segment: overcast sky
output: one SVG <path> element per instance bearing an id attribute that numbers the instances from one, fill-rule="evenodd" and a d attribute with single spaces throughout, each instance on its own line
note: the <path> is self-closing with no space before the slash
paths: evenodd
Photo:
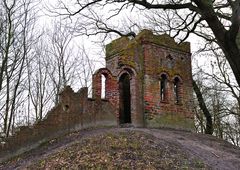
<path id="1" fill-rule="evenodd" d="M 84 45 L 88 50 L 91 59 L 95 61 L 97 66 L 96 69 L 102 67 L 103 67 L 105 54 L 103 53 L 102 52 L 102 48 L 98 45 L 96 43 L 97 40 L 101 40 L 102 39 L 98 36 L 89 36 L 91 37 L 83 36 L 79 36 L 74 39 L 74 43 L 75 43 L 80 46 Z M 53 8 L 57 6 L 56 4 L 59 0 L 42 0 L 41 4 L 39 6 L 40 10 L 40 14 L 41 16 L 39 22 L 41 27 L 47 27 L 51 28 L 53 24 L 52 23 L 53 20 L 59 20 L 59 15 L 57 18 L 56 14 L 49 12 L 49 9 L 54 10 Z M 200 57 L 199 54 L 196 58 L 195 56 L 195 52 L 200 48 L 198 47 L 202 46 L 202 40 L 197 37 L 193 35 L 186 40 L 187 41 L 191 42 L 191 50 L 194 57 L 194 59 L 192 63 L 194 69 L 196 65 L 196 62 L 201 66 L 205 67 L 209 67 L 209 60 L 204 59 L 207 57 Z M 129 14 L 121 13 L 121 17 L 123 17 Z M 118 18 L 110 22 L 119 22 Z M 80 17 L 77 15 L 75 16 L 74 16 L 72 21 L 78 17 Z M 68 4 L 72 2 L 72 3 L 75 1 L 64 1 L 68 3 Z M 134 14 L 134 10 L 133 12 L 132 10 L 131 15 L 137 15 L 138 14 Z M 104 43 L 110 43 L 109 39 L 108 41 Z M 104 14 L 103 10 L 102 13 L 98 15 L 100 15 Z"/>

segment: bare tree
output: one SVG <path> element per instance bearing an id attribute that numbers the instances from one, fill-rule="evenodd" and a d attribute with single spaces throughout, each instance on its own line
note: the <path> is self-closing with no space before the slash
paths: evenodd
<path id="1" fill-rule="evenodd" d="M 67 4 L 59 0 L 60 10 L 65 9 L 65 13 L 61 15 L 71 16 L 69 17 L 78 15 L 82 20 L 92 18 L 96 18 L 96 12 L 107 10 L 103 16 L 107 16 L 105 21 L 101 22 L 103 20 L 99 20 L 94 24 L 102 23 L 115 17 L 120 15 L 122 11 L 126 12 L 126 9 L 130 16 L 131 10 L 150 11 L 155 11 L 160 17 L 156 16 L 156 20 L 161 19 L 161 14 L 165 11 L 170 11 L 174 18 L 169 23 L 171 31 L 174 33 L 174 36 L 180 36 L 183 41 L 191 34 L 195 34 L 200 37 L 212 43 L 216 43 L 221 49 L 229 63 L 239 86 L 240 84 L 240 58 L 239 41 L 240 11 L 240 4 L 238 0 L 234 1 L 230 0 L 216 1 L 209 1 L 211 0 L 203 1 L 196 0 L 190 1 L 180 1 L 176 0 L 172 1 L 161 1 L 135 0 L 86 0 L 82 1 L 77 1 L 74 3 L 74 7 Z M 108 33 L 110 31 L 104 31 L 104 33 Z M 120 33 L 125 35 L 127 33 Z M 101 15 L 100 18 L 104 18 Z M 89 30 L 86 27 L 85 30 Z M 104 29 L 100 29 L 100 31 Z"/>
<path id="2" fill-rule="evenodd" d="M 48 50 L 49 56 L 45 59 L 45 63 L 48 68 L 47 71 L 48 71 L 48 75 L 50 78 L 52 82 L 55 97 L 54 102 L 58 104 L 58 95 L 61 89 L 65 86 L 72 83 L 71 82 L 75 71 L 74 66 L 75 62 L 73 61 L 71 57 L 73 56 L 73 46 L 72 41 L 73 37 L 71 33 L 62 23 L 63 22 L 55 22 L 54 25 L 53 31 L 49 30 L 47 31 L 48 33 L 49 46 Z"/>
<path id="3" fill-rule="evenodd" d="M 89 55 L 84 46 L 80 47 L 79 46 L 78 59 L 78 65 L 79 71 L 77 72 L 79 81 L 82 88 L 83 87 L 89 87 L 92 77 L 93 74 L 95 69 L 94 63 L 89 57 Z"/>
<path id="4" fill-rule="evenodd" d="M 31 33 L 35 22 L 34 15 L 31 10 L 33 6 L 33 4 L 31 0 L 16 1 L 14 0 L 10 2 L 5 0 L 3 0 L 0 5 L 2 10 L 3 9 L 1 17 L 2 21 L 1 26 L 1 41 L 0 45 L 1 51 L 0 82 L 1 102 L 1 108 L 3 124 L 3 132 L 8 136 L 12 127 L 14 126 L 14 116 L 18 111 L 24 99 L 22 95 L 24 88 L 22 87 L 22 83 L 26 77 L 24 76 L 26 65 L 26 60 L 27 56 L 31 53 L 31 46 L 34 41 Z"/>
<path id="5" fill-rule="evenodd" d="M 37 10 L 35 7 L 36 3 L 32 0 L 8 1 L 4 0 L 0 2 L 0 79 L 0 122 L 1 128 L 0 133 L 3 133 L 7 136 L 11 135 L 11 130 L 14 130 L 18 125 L 29 124 L 36 120 L 41 120 L 47 112 L 53 105 L 58 103 L 58 95 L 61 89 L 67 85 L 90 86 L 89 81 L 94 70 L 94 66 L 88 52 L 84 47 L 76 46 L 71 30 L 65 26 L 69 23 L 55 22 L 53 29 L 44 27 L 44 31 L 39 31 L 35 26 L 37 18 L 36 15 Z"/>
<path id="6" fill-rule="evenodd" d="M 201 109 L 203 113 L 206 118 L 206 124 L 205 133 L 208 134 L 212 134 L 213 132 L 213 125 L 212 116 L 210 112 L 205 103 L 205 101 L 203 97 L 202 93 L 199 87 L 195 81 L 193 81 L 193 88 L 196 94 L 200 108 Z"/>
<path id="7" fill-rule="evenodd" d="M 204 68 L 200 67 L 197 68 L 198 71 L 196 72 L 195 77 L 201 87 L 202 96 L 205 104 L 206 102 L 206 109 L 211 113 L 213 128 L 213 134 L 218 137 L 225 139 L 232 142 L 233 144 L 238 145 L 239 137 L 239 129 L 240 125 L 238 120 L 239 114 L 239 107 L 240 109 L 239 100 L 240 90 L 238 85 L 234 78 L 234 76 L 226 59 L 217 46 L 210 46 L 209 51 L 206 52 L 206 54 L 211 61 L 210 68 L 208 71 L 204 71 Z M 203 124 L 200 114 L 197 115 L 200 121 L 200 125 Z"/>
<path id="8" fill-rule="evenodd" d="M 48 58 L 48 48 L 47 44 L 44 39 L 45 39 L 45 35 L 44 37 L 42 33 L 42 36 L 39 38 L 37 43 L 32 47 L 34 51 L 31 57 L 32 58 L 28 58 L 27 63 L 27 76 L 28 74 L 27 80 L 26 87 L 28 95 L 27 98 L 28 102 L 27 106 L 28 124 L 30 124 L 30 122 L 29 117 L 30 117 L 32 113 L 32 109 L 31 108 L 33 107 L 35 118 L 35 120 L 41 120 L 46 112 L 47 112 L 52 105 L 50 102 L 51 98 L 53 97 L 53 93 L 52 89 L 49 85 L 51 84 L 50 80 L 48 76 L 48 63 L 45 62 L 46 58 Z"/>
<path id="9" fill-rule="evenodd" d="M 42 32 L 37 42 L 32 48 L 33 52 L 31 57 L 27 58 L 27 73 L 28 77 L 26 82 L 27 98 L 27 109 L 28 125 L 32 122 L 29 117 L 34 117 L 34 121 L 37 120 L 41 120 L 47 112 L 54 104 L 58 104 L 58 99 L 59 93 L 64 86 L 69 85 L 73 86 L 76 85 L 79 87 L 85 86 L 89 86 L 89 82 L 94 70 L 94 66 L 92 61 L 91 61 L 85 48 L 83 47 L 76 46 L 73 36 L 64 23 L 55 21 L 53 29 L 49 28 Z"/>

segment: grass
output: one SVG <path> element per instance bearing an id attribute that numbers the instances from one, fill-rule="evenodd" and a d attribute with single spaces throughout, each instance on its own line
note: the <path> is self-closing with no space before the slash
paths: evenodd
<path id="1" fill-rule="evenodd" d="M 169 143 L 166 141 L 155 140 L 153 136 L 136 131 L 129 131 L 128 132 L 108 133 L 100 135 L 101 134 L 82 139 L 69 147 L 58 151 L 58 152 L 50 155 L 27 167 L 29 169 L 145 169 L 209 169 L 201 160 L 189 158 L 185 151 L 178 147 Z"/>

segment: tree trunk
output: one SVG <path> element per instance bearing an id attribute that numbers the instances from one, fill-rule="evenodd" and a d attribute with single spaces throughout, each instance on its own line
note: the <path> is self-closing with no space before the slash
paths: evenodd
<path id="1" fill-rule="evenodd" d="M 213 132 L 213 127 L 212 118 L 211 114 L 207 108 L 205 103 L 201 92 L 198 86 L 194 80 L 193 81 L 193 88 L 195 92 L 198 99 L 199 105 L 201 109 L 202 110 L 204 115 L 206 118 L 206 125 L 205 134 L 211 134 L 212 136 Z"/>
<path id="2" fill-rule="evenodd" d="M 226 41 L 225 39 L 224 49 L 224 53 L 226 57 L 226 58 L 228 61 L 235 76 L 237 82 L 240 88 L 240 52 L 236 43 L 237 42 L 235 42 L 229 38 L 228 37 Z"/>

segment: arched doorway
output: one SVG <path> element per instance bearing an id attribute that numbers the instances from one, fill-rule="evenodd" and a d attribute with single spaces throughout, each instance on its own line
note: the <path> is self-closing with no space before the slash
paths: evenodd
<path id="1" fill-rule="evenodd" d="M 120 77 L 119 82 L 119 90 L 120 94 L 119 105 L 119 120 L 120 124 L 129 123 L 131 123 L 131 100 L 130 83 L 130 78 L 128 74 L 126 73 L 125 73 Z"/>

